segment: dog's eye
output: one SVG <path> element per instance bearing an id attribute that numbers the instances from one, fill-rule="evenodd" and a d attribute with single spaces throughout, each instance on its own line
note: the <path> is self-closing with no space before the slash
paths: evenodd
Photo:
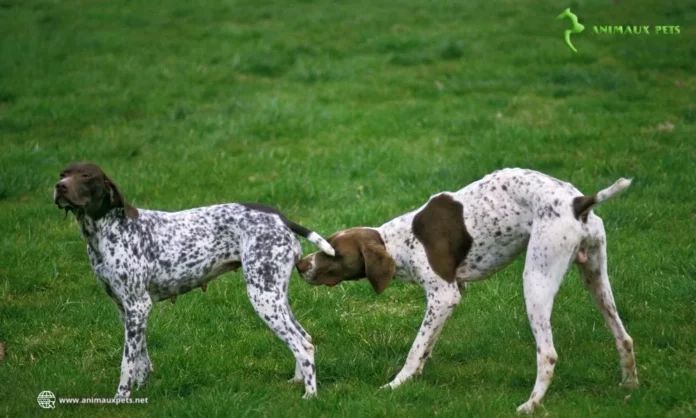
<path id="1" fill-rule="evenodd" d="M 84 178 L 89 178 L 90 176 L 90 174 L 88 173 L 82 173 L 81 177 Z"/>
<path id="2" fill-rule="evenodd" d="M 65 173 L 62 173 L 62 171 L 59 175 L 59 176 L 61 179 L 66 177 Z"/>

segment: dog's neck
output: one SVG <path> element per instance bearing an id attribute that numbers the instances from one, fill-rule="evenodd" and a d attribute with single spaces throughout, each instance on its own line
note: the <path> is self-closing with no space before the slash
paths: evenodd
<path id="1" fill-rule="evenodd" d="M 384 243 L 387 252 L 394 260 L 396 264 L 396 277 L 401 278 L 409 278 L 412 274 L 412 266 L 409 258 L 413 251 L 413 247 L 420 244 L 412 232 L 412 222 L 416 212 L 415 211 L 393 219 L 375 229 L 380 235 Z"/>
<path id="2" fill-rule="evenodd" d="M 101 260 L 101 254 L 99 250 L 99 244 L 102 239 L 104 239 L 103 232 L 108 229 L 115 223 L 119 222 L 119 219 L 125 218 L 124 210 L 121 208 L 113 208 L 97 219 L 94 219 L 82 211 L 74 213 L 82 235 L 88 246 L 97 258 Z"/>

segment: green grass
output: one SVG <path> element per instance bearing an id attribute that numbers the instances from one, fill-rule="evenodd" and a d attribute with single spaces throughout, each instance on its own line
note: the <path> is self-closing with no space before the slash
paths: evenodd
<path id="1" fill-rule="evenodd" d="M 0 365 L 0 416 L 128 415 L 241 416 L 514 416 L 515 407 L 529 397 L 535 374 L 535 346 L 525 316 L 519 261 L 487 281 L 474 284 L 445 329 L 423 376 L 395 391 L 378 391 L 402 366 L 425 308 L 419 287 L 396 282 L 378 298 L 366 282 L 346 283 L 334 289 L 309 287 L 293 275 L 290 294 L 294 312 L 317 344 L 319 399 L 302 401 L 302 387 L 288 384 L 294 365 L 291 355 L 252 312 L 241 274 L 230 274 L 213 283 L 206 294 L 196 291 L 153 308 L 147 338 L 155 368 L 149 386 L 134 395 L 149 398 L 148 406 L 59 406 L 50 412 L 39 409 L 35 397 L 44 389 L 66 397 L 112 397 L 117 385 L 123 336 L 114 307 L 94 280 L 77 226 L 50 203 L 58 171 L 71 160 L 92 160 L 102 165 L 138 207 L 174 210 L 230 201 L 253 201 L 274 205 L 293 219 L 326 235 L 348 226 L 378 225 L 421 204 L 434 192 L 457 189 L 495 169 L 514 165 L 542 170 L 592 193 L 624 175 L 635 179 L 627 194 L 596 211 L 604 218 L 609 238 L 609 268 L 620 314 L 635 341 L 641 388 L 633 393 L 619 388 L 619 361 L 610 333 L 572 270 L 556 299 L 553 321 L 559 364 L 540 416 L 694 416 L 696 412 L 696 163 L 696 3 L 690 0 L 527 2 L 517 0 L 421 1 L 231 1 L 187 2 L 0 0 L 0 336 L 7 353 Z M 680 24 L 681 36 L 599 36 L 587 31 L 572 38 L 580 53 L 572 55 L 561 39 L 570 22 L 553 19 L 568 4 L 584 24 Z"/>

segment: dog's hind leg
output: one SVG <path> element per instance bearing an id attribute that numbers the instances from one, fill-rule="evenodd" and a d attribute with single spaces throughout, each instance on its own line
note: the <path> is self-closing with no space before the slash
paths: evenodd
<path id="1" fill-rule="evenodd" d="M 297 330 L 302 336 L 306 341 L 305 345 L 309 347 L 313 347 L 312 342 L 312 338 L 306 330 L 302 326 L 297 320 L 294 315 L 287 299 L 287 295 L 288 283 L 285 284 L 284 289 L 286 296 L 285 302 L 286 300 L 287 309 L 290 315 L 290 319 L 295 326 Z M 295 383 L 303 383 L 302 367 L 299 361 L 297 361 L 296 364 L 294 375 L 288 382 Z"/>
<path id="2" fill-rule="evenodd" d="M 569 229 L 567 225 L 560 225 L 556 222 L 545 222 L 539 219 L 534 225 L 527 251 L 523 276 L 524 294 L 528 318 L 537 344 L 537 373 L 535 385 L 528 401 L 518 407 L 517 411 L 523 413 L 531 413 L 542 400 L 551 382 L 558 357 L 554 347 L 551 326 L 551 316 L 554 299 L 565 274 L 574 255 L 575 243 L 579 243 L 580 237 L 580 226 L 575 230 Z M 564 230 L 565 240 L 559 240 L 558 235 L 550 232 Z"/>
<path id="3" fill-rule="evenodd" d="M 257 313 L 273 331 L 288 347 L 294 355 L 305 385 L 305 393 L 303 397 L 307 399 L 316 396 L 316 372 L 314 360 L 314 348 L 309 339 L 305 338 L 306 332 L 296 325 L 287 301 L 287 287 L 283 282 L 288 281 L 293 267 L 292 263 L 280 264 L 276 261 L 246 260 L 243 264 L 245 277 L 247 282 L 247 291 L 249 298 Z"/>
<path id="4" fill-rule="evenodd" d="M 291 309 L 288 304 L 287 308 L 292 322 L 295 326 L 297 330 L 302 336 L 304 338 L 306 347 L 311 347 L 311 351 L 313 354 L 315 349 L 312 343 L 312 339 L 311 337 L 296 319 L 293 314 Z M 304 379 L 303 380 L 302 367 L 300 361 L 296 361 L 296 365 L 294 375 L 288 382 L 295 383 L 303 383 Z"/>
<path id="5" fill-rule="evenodd" d="M 586 244 L 587 250 L 587 260 L 579 266 L 585 288 L 590 292 L 606 323 L 614 336 L 617 349 L 619 353 L 622 372 L 622 383 L 625 387 L 634 388 L 638 386 L 638 381 L 632 339 L 626 331 L 618 314 L 616 306 L 609 281 L 607 269 L 606 238 L 601 219 L 592 214 L 588 224 L 590 228 L 590 236 Z"/>

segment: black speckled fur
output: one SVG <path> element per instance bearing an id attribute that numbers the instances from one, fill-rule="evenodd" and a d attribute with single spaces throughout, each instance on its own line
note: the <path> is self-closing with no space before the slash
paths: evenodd
<path id="1" fill-rule="evenodd" d="M 305 398 L 316 395 L 316 383 L 313 346 L 309 335 L 294 318 L 288 304 L 287 289 L 292 269 L 301 256 L 301 245 L 280 214 L 269 211 L 262 211 L 240 204 L 224 204 L 170 213 L 140 209 L 138 219 L 125 217 L 122 208 L 114 208 L 95 221 L 83 213 L 76 213 L 81 232 L 87 242 L 87 251 L 94 271 L 107 293 L 115 302 L 125 329 L 125 340 L 120 382 L 116 397 L 129 397 L 133 383 L 144 385 L 152 368 L 145 342 L 146 323 L 153 302 L 172 298 L 202 286 L 224 273 L 242 266 L 250 300 L 260 317 L 290 349 L 296 358 L 295 380 L 305 383 Z"/>

